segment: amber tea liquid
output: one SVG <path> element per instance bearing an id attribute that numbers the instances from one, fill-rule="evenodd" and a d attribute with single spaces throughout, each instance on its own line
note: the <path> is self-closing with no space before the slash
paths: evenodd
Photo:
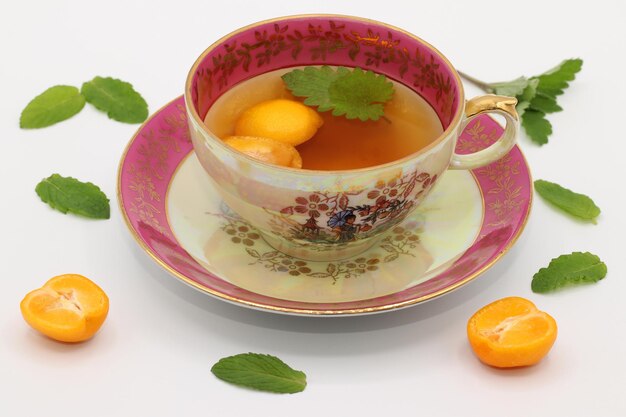
<path id="1" fill-rule="evenodd" d="M 325 122 L 313 138 L 297 147 L 302 157 L 304 169 L 321 170 L 342 170 L 362 168 L 383 164 L 397 160 L 416 152 L 433 142 L 443 131 L 441 123 L 435 112 L 421 96 L 399 83 L 393 81 L 395 92 L 393 98 L 385 104 L 385 115 L 388 120 L 369 121 L 349 120 L 342 116 L 332 116 L 331 112 L 318 112 Z M 289 68 L 270 72 L 242 82 L 223 94 L 212 106 L 205 119 L 205 125 L 221 139 L 233 134 L 236 121 L 245 110 L 263 101 L 280 98 L 302 100 L 292 96 L 280 77 L 295 68 Z"/>

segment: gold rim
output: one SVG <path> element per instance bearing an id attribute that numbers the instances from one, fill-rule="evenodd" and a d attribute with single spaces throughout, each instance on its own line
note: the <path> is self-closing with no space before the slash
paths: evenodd
<path id="1" fill-rule="evenodd" d="M 440 290 L 434 293 L 413 299 L 381 306 L 351 309 L 331 310 L 317 310 L 274 306 L 250 301 L 231 296 L 201 285 L 190 279 L 166 264 L 143 240 L 132 225 L 126 211 L 123 203 L 121 182 L 122 178 L 122 169 L 128 152 L 138 135 L 149 122 L 164 109 L 181 97 L 177 97 L 159 109 L 144 122 L 135 133 L 126 146 L 118 164 L 118 172 L 117 191 L 118 205 L 125 223 L 133 238 L 144 251 L 161 267 L 178 279 L 197 290 L 223 300 L 236 304 L 244 305 L 259 310 L 310 316 L 324 316 L 357 315 L 374 313 L 395 310 L 411 306 L 436 298 L 452 291 L 475 279 L 491 267 L 503 256 L 508 252 L 517 241 L 525 228 L 531 213 L 534 196 L 534 186 L 531 173 L 525 156 L 520 147 L 516 145 L 527 168 L 530 186 L 528 209 L 522 223 L 508 244 L 498 253 L 494 259 L 480 269 L 461 281 L 449 287 Z M 486 208 L 482 190 L 477 182 L 482 195 L 483 212 Z M 175 169 L 176 171 L 188 157 L 184 157 Z M 478 181 L 474 173 L 470 171 L 476 181 Z M 167 206 L 167 199 L 163 202 Z"/>
<path id="2" fill-rule="evenodd" d="M 413 34 L 401 28 L 371 19 L 339 14 L 301 14 L 274 18 L 256 22 L 231 32 L 210 45 L 196 60 L 189 71 L 185 85 L 184 97 L 185 105 L 194 122 L 208 134 L 214 144 L 235 157 L 247 160 L 251 164 L 295 175 L 312 175 L 327 176 L 341 174 L 346 175 L 396 167 L 418 157 L 423 157 L 432 149 L 453 135 L 460 123 L 462 117 L 465 104 L 464 86 L 458 73 L 449 60 L 434 46 Z M 191 84 L 198 67 L 207 55 L 230 38 L 238 34 L 258 26 L 279 22 L 289 19 L 304 19 L 313 17 L 332 18 L 342 18 L 381 26 L 403 34 L 415 40 L 428 48 L 446 64 L 451 71 L 459 90 L 459 98 L 456 110 L 455 116 L 450 122 L 449 126 L 430 144 L 416 152 L 398 160 L 371 167 L 347 170 L 324 171 L 320 170 L 298 169 L 278 166 L 266 163 L 236 151 L 214 136 L 212 132 L 207 128 L 195 109 L 191 100 Z"/>

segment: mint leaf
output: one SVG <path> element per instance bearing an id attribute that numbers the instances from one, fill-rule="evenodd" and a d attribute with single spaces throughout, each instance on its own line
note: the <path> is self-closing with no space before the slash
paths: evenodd
<path id="1" fill-rule="evenodd" d="M 350 71 L 344 67 L 338 67 L 336 70 L 328 66 L 320 67 L 306 67 L 303 69 L 297 69 L 283 75 L 282 78 L 288 88 L 295 97 L 306 97 L 304 104 L 311 106 L 317 106 L 318 110 L 322 112 L 332 110 L 333 108 L 329 94 L 330 85 L 338 78 L 346 74 Z"/>
<path id="2" fill-rule="evenodd" d="M 544 94 L 555 98 L 558 95 L 563 94 L 564 90 L 569 86 L 568 82 L 574 80 L 576 74 L 581 70 L 583 62 L 581 59 L 566 59 L 554 68 L 534 78 L 539 79 L 538 91 Z"/>
<path id="3" fill-rule="evenodd" d="M 85 96 L 86 101 L 108 114 L 109 118 L 126 123 L 140 123 L 146 120 L 148 116 L 148 108 L 147 104 L 140 94 L 134 90 L 131 84 L 120 80 L 109 77 L 105 78 L 96 76 L 93 80 L 86 82 L 82 85 L 81 92 Z"/>
<path id="4" fill-rule="evenodd" d="M 258 390 L 279 393 L 294 393 L 303 391 L 306 386 L 306 376 L 303 372 L 295 370 L 290 367 L 278 358 L 270 355 L 251 353 L 246 353 L 220 359 L 210 370 L 217 377 L 227 382 L 246 387 Z"/>
<path id="5" fill-rule="evenodd" d="M 548 136 L 552 134 L 552 127 L 549 121 L 545 119 L 545 113 L 537 111 L 529 107 L 523 114 L 521 118 L 522 120 L 522 124 L 528 136 L 536 143 L 540 145 L 548 143 Z"/>
<path id="6" fill-rule="evenodd" d="M 81 111 L 85 104 L 85 99 L 76 87 L 63 85 L 58 85 L 48 89 L 29 102 L 22 112 L 20 118 L 20 128 L 27 129 L 41 128 L 49 126 L 70 118 Z"/>
<path id="7" fill-rule="evenodd" d="M 532 291 L 536 293 L 544 293 L 552 291 L 565 286 L 583 283 L 594 283 L 604 278 L 607 273 L 607 266 L 601 261 L 599 257 L 588 252 L 583 253 L 577 252 L 568 255 L 562 255 L 552 260 L 547 268 L 541 268 L 533 277 L 531 285 Z"/>
<path id="8" fill-rule="evenodd" d="M 596 205 L 592 199 L 585 195 L 574 192 L 555 183 L 543 180 L 536 180 L 534 183 L 537 193 L 543 198 L 554 205 L 572 215 L 585 220 L 594 220 L 601 212 L 600 208 Z"/>
<path id="9" fill-rule="evenodd" d="M 43 180 L 36 186 L 35 190 L 42 201 L 46 203 L 51 207 L 65 214 L 69 212 L 91 218 L 102 219 L 108 219 L 110 216 L 110 210 L 109 201 L 105 194 L 95 185 L 91 183 L 83 183 L 72 177 L 63 177 L 58 174 L 54 174 Z"/>
<path id="10" fill-rule="evenodd" d="M 297 97 L 306 97 L 304 104 L 312 106 L 318 106 L 319 111 L 331 111 L 334 116 L 344 116 L 349 119 L 376 120 L 384 116 L 384 103 L 391 99 L 394 93 L 393 84 L 383 75 L 376 74 L 371 71 L 365 71 L 358 67 L 351 70 L 341 66 L 336 69 L 326 66 L 321 67 L 307 67 L 303 70 L 295 70 L 282 76 L 288 89 Z"/>

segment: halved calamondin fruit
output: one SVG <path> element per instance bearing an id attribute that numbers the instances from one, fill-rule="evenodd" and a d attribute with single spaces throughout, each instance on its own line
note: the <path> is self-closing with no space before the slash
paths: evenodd
<path id="1" fill-rule="evenodd" d="M 108 297 L 100 287 L 86 277 L 75 274 L 67 274 L 53 277 L 41 287 L 27 294 L 20 304 L 22 314 L 26 322 L 32 327 L 50 338 L 64 342 L 80 342 L 90 339 L 99 329 L 107 317 L 109 306 Z"/>
<path id="2" fill-rule="evenodd" d="M 470 344 L 476 355 L 482 362 L 495 367 L 504 368 L 526 366 L 537 364 L 549 352 L 557 337 L 557 326 L 555 320 L 548 314 L 537 309 L 531 301 L 520 297 L 508 297 L 496 301 L 482 308 L 471 317 L 467 325 L 467 332 Z"/>

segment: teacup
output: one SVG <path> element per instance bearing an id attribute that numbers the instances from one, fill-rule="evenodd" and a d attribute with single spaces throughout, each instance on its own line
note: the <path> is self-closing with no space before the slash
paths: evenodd
<path id="1" fill-rule="evenodd" d="M 334 260 L 350 257 L 371 247 L 384 232 L 405 219 L 424 199 L 446 169 L 473 169 L 490 163 L 504 156 L 514 145 L 519 127 L 515 98 L 490 95 L 480 96 L 466 102 L 462 83 L 457 72 L 447 59 L 431 45 L 404 30 L 372 20 L 338 15 L 304 15 L 279 18 L 252 24 L 223 37 L 204 51 L 191 68 L 186 82 L 185 99 L 191 137 L 197 157 L 226 204 L 259 231 L 268 243 L 278 250 L 293 256 L 310 260 Z M 413 154 L 393 162 L 361 169 L 334 171 L 301 170 L 267 164 L 245 155 L 228 146 L 202 123 L 206 114 L 218 97 L 241 81 L 278 69 L 305 65 L 333 65 L 370 69 L 403 84 L 422 96 L 436 112 L 443 126 L 443 133 L 428 146 Z M 499 140 L 487 148 L 474 153 L 461 155 L 455 153 L 456 139 L 472 118 L 483 113 L 501 114 L 506 120 L 505 132 Z"/>

